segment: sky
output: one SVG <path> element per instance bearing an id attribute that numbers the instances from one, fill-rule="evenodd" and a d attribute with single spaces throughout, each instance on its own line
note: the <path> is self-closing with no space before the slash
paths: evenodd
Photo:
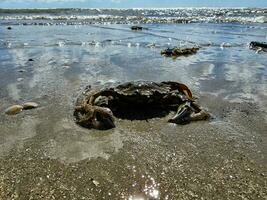
<path id="1" fill-rule="evenodd" d="M 263 7 L 267 8 L 267 0 L 0 0 L 0 8 L 145 8 L 149 7 L 156 8 L 161 7 L 165 8 L 176 7 L 259 7 Z"/>

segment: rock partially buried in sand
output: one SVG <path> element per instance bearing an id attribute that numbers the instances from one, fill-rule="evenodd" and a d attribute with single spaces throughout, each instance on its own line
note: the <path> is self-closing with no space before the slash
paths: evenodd
<path id="1" fill-rule="evenodd" d="M 23 106 L 19 105 L 15 105 L 11 106 L 5 110 L 5 113 L 8 115 L 14 115 L 19 113 L 23 110 Z"/>
<path id="2" fill-rule="evenodd" d="M 34 102 L 27 102 L 22 105 L 22 106 L 24 110 L 26 110 L 33 109 L 38 107 L 38 104 Z"/>

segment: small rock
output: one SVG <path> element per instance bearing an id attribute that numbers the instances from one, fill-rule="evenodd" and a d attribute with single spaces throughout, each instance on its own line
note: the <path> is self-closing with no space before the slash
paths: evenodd
<path id="1" fill-rule="evenodd" d="M 23 69 L 19 69 L 18 72 L 22 73 L 27 71 Z"/>
<path id="2" fill-rule="evenodd" d="M 22 105 L 24 110 L 26 110 L 36 108 L 38 107 L 38 104 L 34 102 L 27 102 Z"/>
<path id="3" fill-rule="evenodd" d="M 11 30 L 13 28 L 11 27 L 7 27 L 8 30 Z"/>
<path id="4" fill-rule="evenodd" d="M 141 30 L 147 30 L 147 28 L 139 26 L 133 26 L 132 25 L 131 30 L 136 30 L 134 31 Z"/>
<path id="5" fill-rule="evenodd" d="M 100 183 L 92 178 L 91 179 L 91 180 L 95 186 L 99 186 Z"/>
<path id="6" fill-rule="evenodd" d="M 30 59 L 27 60 L 29 61 L 34 61 L 34 60 L 30 58 Z"/>
<path id="7" fill-rule="evenodd" d="M 19 105 L 15 105 L 11 106 L 5 110 L 5 113 L 9 115 L 14 115 L 19 113 L 23 110 L 23 106 Z"/>

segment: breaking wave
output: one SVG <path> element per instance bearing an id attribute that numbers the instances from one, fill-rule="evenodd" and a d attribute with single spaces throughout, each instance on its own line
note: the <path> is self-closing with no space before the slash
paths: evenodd
<path id="1" fill-rule="evenodd" d="M 56 25 L 101 24 L 135 24 L 142 23 L 140 24 L 163 23 L 244 23 L 242 24 L 251 23 L 267 23 L 267 9 L 263 8 L 188 8 L 174 8 L 156 9 L 150 8 L 152 9 L 0 9 L 0 24 L 45 25 Z"/>

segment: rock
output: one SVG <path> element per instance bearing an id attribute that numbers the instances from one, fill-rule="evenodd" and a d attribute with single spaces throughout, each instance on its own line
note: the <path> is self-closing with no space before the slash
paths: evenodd
<path id="1" fill-rule="evenodd" d="M 132 25 L 131 30 L 139 31 L 137 30 L 147 30 L 149 29 L 144 27 L 138 26 L 133 26 Z"/>
<path id="2" fill-rule="evenodd" d="M 27 102 L 22 105 L 22 106 L 24 110 L 33 109 L 38 107 L 38 104 L 34 102 Z"/>
<path id="3" fill-rule="evenodd" d="M 11 27 L 7 27 L 8 30 L 11 30 L 13 28 Z"/>
<path id="4" fill-rule="evenodd" d="M 140 26 L 133 26 L 132 25 L 131 30 L 141 30 L 144 29 Z"/>
<path id="5" fill-rule="evenodd" d="M 27 71 L 23 69 L 19 69 L 18 72 L 22 73 Z"/>
<path id="6" fill-rule="evenodd" d="M 32 61 L 31 62 L 35 60 L 31 59 L 28 59 L 28 61 Z"/>
<path id="7" fill-rule="evenodd" d="M 23 110 L 23 106 L 19 105 L 15 105 L 11 106 L 5 110 L 5 113 L 8 115 L 14 115 L 19 113 Z"/>
<path id="8" fill-rule="evenodd" d="M 95 186 L 99 186 L 100 183 L 98 181 L 94 180 L 92 180 L 92 181 Z"/>

